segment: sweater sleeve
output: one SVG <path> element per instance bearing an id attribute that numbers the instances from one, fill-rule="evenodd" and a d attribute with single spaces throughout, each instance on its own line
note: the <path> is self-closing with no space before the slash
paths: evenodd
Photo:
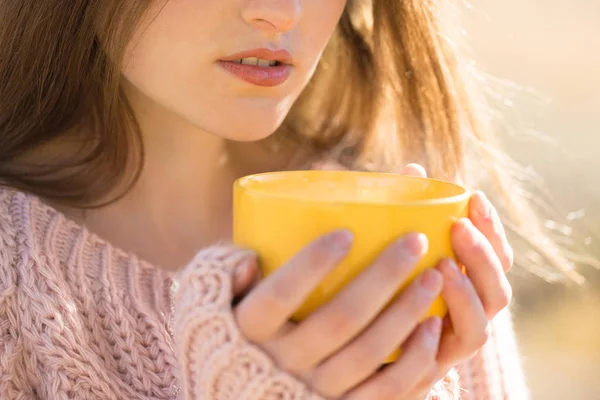
<path id="1" fill-rule="evenodd" d="M 175 312 L 174 331 L 177 355 L 180 363 L 183 388 L 185 400 L 257 400 L 261 399 L 321 400 L 320 396 L 310 391 L 304 383 L 279 369 L 266 353 L 245 339 L 237 327 L 231 308 L 232 298 L 231 281 L 235 267 L 244 254 L 232 247 L 221 246 L 206 249 L 197 254 L 193 261 L 184 269 L 178 279 L 179 285 L 175 299 Z"/>
<path id="2" fill-rule="evenodd" d="M 175 312 L 174 331 L 177 355 L 180 363 L 184 396 L 185 400 L 260 400 L 264 399 L 319 400 L 324 399 L 309 389 L 305 384 L 291 375 L 279 369 L 267 354 L 244 338 L 237 327 L 231 307 L 232 299 L 231 285 L 233 272 L 244 254 L 232 247 L 220 246 L 202 250 L 182 272 L 178 279 L 179 285 L 175 299 Z M 427 400 L 454 400 L 459 398 L 458 375 L 454 371 L 434 386 L 428 396 Z"/>
<path id="3" fill-rule="evenodd" d="M 458 369 L 463 390 L 461 399 L 466 400 L 528 400 L 530 396 L 526 384 L 517 342 L 514 331 L 510 311 L 506 309 L 498 314 L 492 322 L 490 328 L 490 338 L 487 344 L 470 360 L 462 365 Z"/>
<path id="4" fill-rule="evenodd" d="M 0 226 L 0 395 L 0 399 L 26 399 L 33 398 L 35 391 L 32 384 L 32 375 L 27 363 L 28 358 L 26 353 L 21 323 L 21 315 L 22 311 L 18 303 L 18 276 L 17 269 L 13 262 L 11 253 L 13 248 L 7 241 L 13 240 L 1 230 L 7 226 Z M 0 217 L 0 225 L 4 222 Z"/>

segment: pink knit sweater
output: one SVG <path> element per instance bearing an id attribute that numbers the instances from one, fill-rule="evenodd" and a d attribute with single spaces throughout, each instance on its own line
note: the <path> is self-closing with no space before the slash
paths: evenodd
<path id="1" fill-rule="evenodd" d="M 0 189 L 0 400 L 24 399 L 183 399 L 232 400 L 287 399 L 291 400 L 322 399 L 299 380 L 278 368 L 268 356 L 244 338 L 236 326 L 231 310 L 231 275 L 240 253 L 229 247 L 212 247 L 202 251 L 179 274 L 170 274 L 110 245 L 33 196 L 6 189 Z M 528 399 L 509 316 L 506 312 L 494 321 L 491 341 L 476 357 L 458 369 L 462 386 L 461 399 Z M 449 399 L 459 398 L 452 377 L 439 383 L 431 393 L 430 398 Z"/>

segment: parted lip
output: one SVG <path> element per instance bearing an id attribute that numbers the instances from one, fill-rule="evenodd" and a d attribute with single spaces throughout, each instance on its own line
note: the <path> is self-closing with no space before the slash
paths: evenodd
<path id="1" fill-rule="evenodd" d="M 221 59 L 221 61 L 237 61 L 244 58 L 248 58 L 253 57 L 258 58 L 269 61 L 276 61 L 281 64 L 289 65 L 292 64 L 292 59 L 291 54 L 287 51 L 283 49 L 273 50 L 266 48 L 259 48 L 245 51 L 228 56 Z"/>

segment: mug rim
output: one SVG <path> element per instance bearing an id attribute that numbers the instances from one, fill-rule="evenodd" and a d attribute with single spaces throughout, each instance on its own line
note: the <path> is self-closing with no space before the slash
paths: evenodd
<path id="1" fill-rule="evenodd" d="M 290 170 L 288 171 L 277 171 L 246 175 L 235 180 L 233 185 L 235 190 L 241 190 L 245 192 L 281 200 L 290 200 L 303 203 L 324 204 L 362 205 L 387 207 L 408 206 L 430 206 L 442 204 L 457 204 L 469 199 L 472 194 L 466 187 L 452 182 L 438 179 L 412 176 L 386 172 L 355 171 L 349 170 Z M 311 175 L 309 174 L 330 175 L 376 175 L 384 177 L 392 177 L 396 179 L 419 181 L 425 180 L 440 185 L 448 186 L 457 189 L 460 193 L 451 196 L 439 197 L 428 199 L 407 201 L 403 200 L 382 202 L 354 200 L 350 199 L 343 201 L 323 198 L 316 199 L 273 191 L 250 186 L 258 180 L 270 177 L 275 177 L 279 175 Z"/>

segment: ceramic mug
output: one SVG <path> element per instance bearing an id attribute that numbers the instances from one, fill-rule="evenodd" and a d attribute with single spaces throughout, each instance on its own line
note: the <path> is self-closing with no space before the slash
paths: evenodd
<path id="1" fill-rule="evenodd" d="M 319 236 L 341 228 L 349 229 L 354 235 L 353 245 L 347 256 L 320 284 L 293 315 L 292 320 L 299 322 L 320 306 L 328 302 L 362 271 L 369 266 L 384 249 L 403 234 L 417 232 L 425 234 L 429 242 L 428 251 L 411 273 L 410 277 L 398 289 L 398 294 L 427 268 L 435 267 L 443 258 L 455 258 L 451 243 L 451 225 L 457 218 L 468 216 L 469 190 L 452 183 L 433 179 L 382 173 L 345 171 L 309 171 L 274 172 L 247 176 L 234 182 L 234 218 L 233 235 L 235 244 L 255 250 L 259 258 L 259 265 L 265 277 L 283 265 L 302 248 Z M 442 317 L 448 312 L 443 299 L 439 296 L 423 319 L 435 315 Z M 386 363 L 395 361 L 400 353 L 400 348 L 387 359 Z"/>

